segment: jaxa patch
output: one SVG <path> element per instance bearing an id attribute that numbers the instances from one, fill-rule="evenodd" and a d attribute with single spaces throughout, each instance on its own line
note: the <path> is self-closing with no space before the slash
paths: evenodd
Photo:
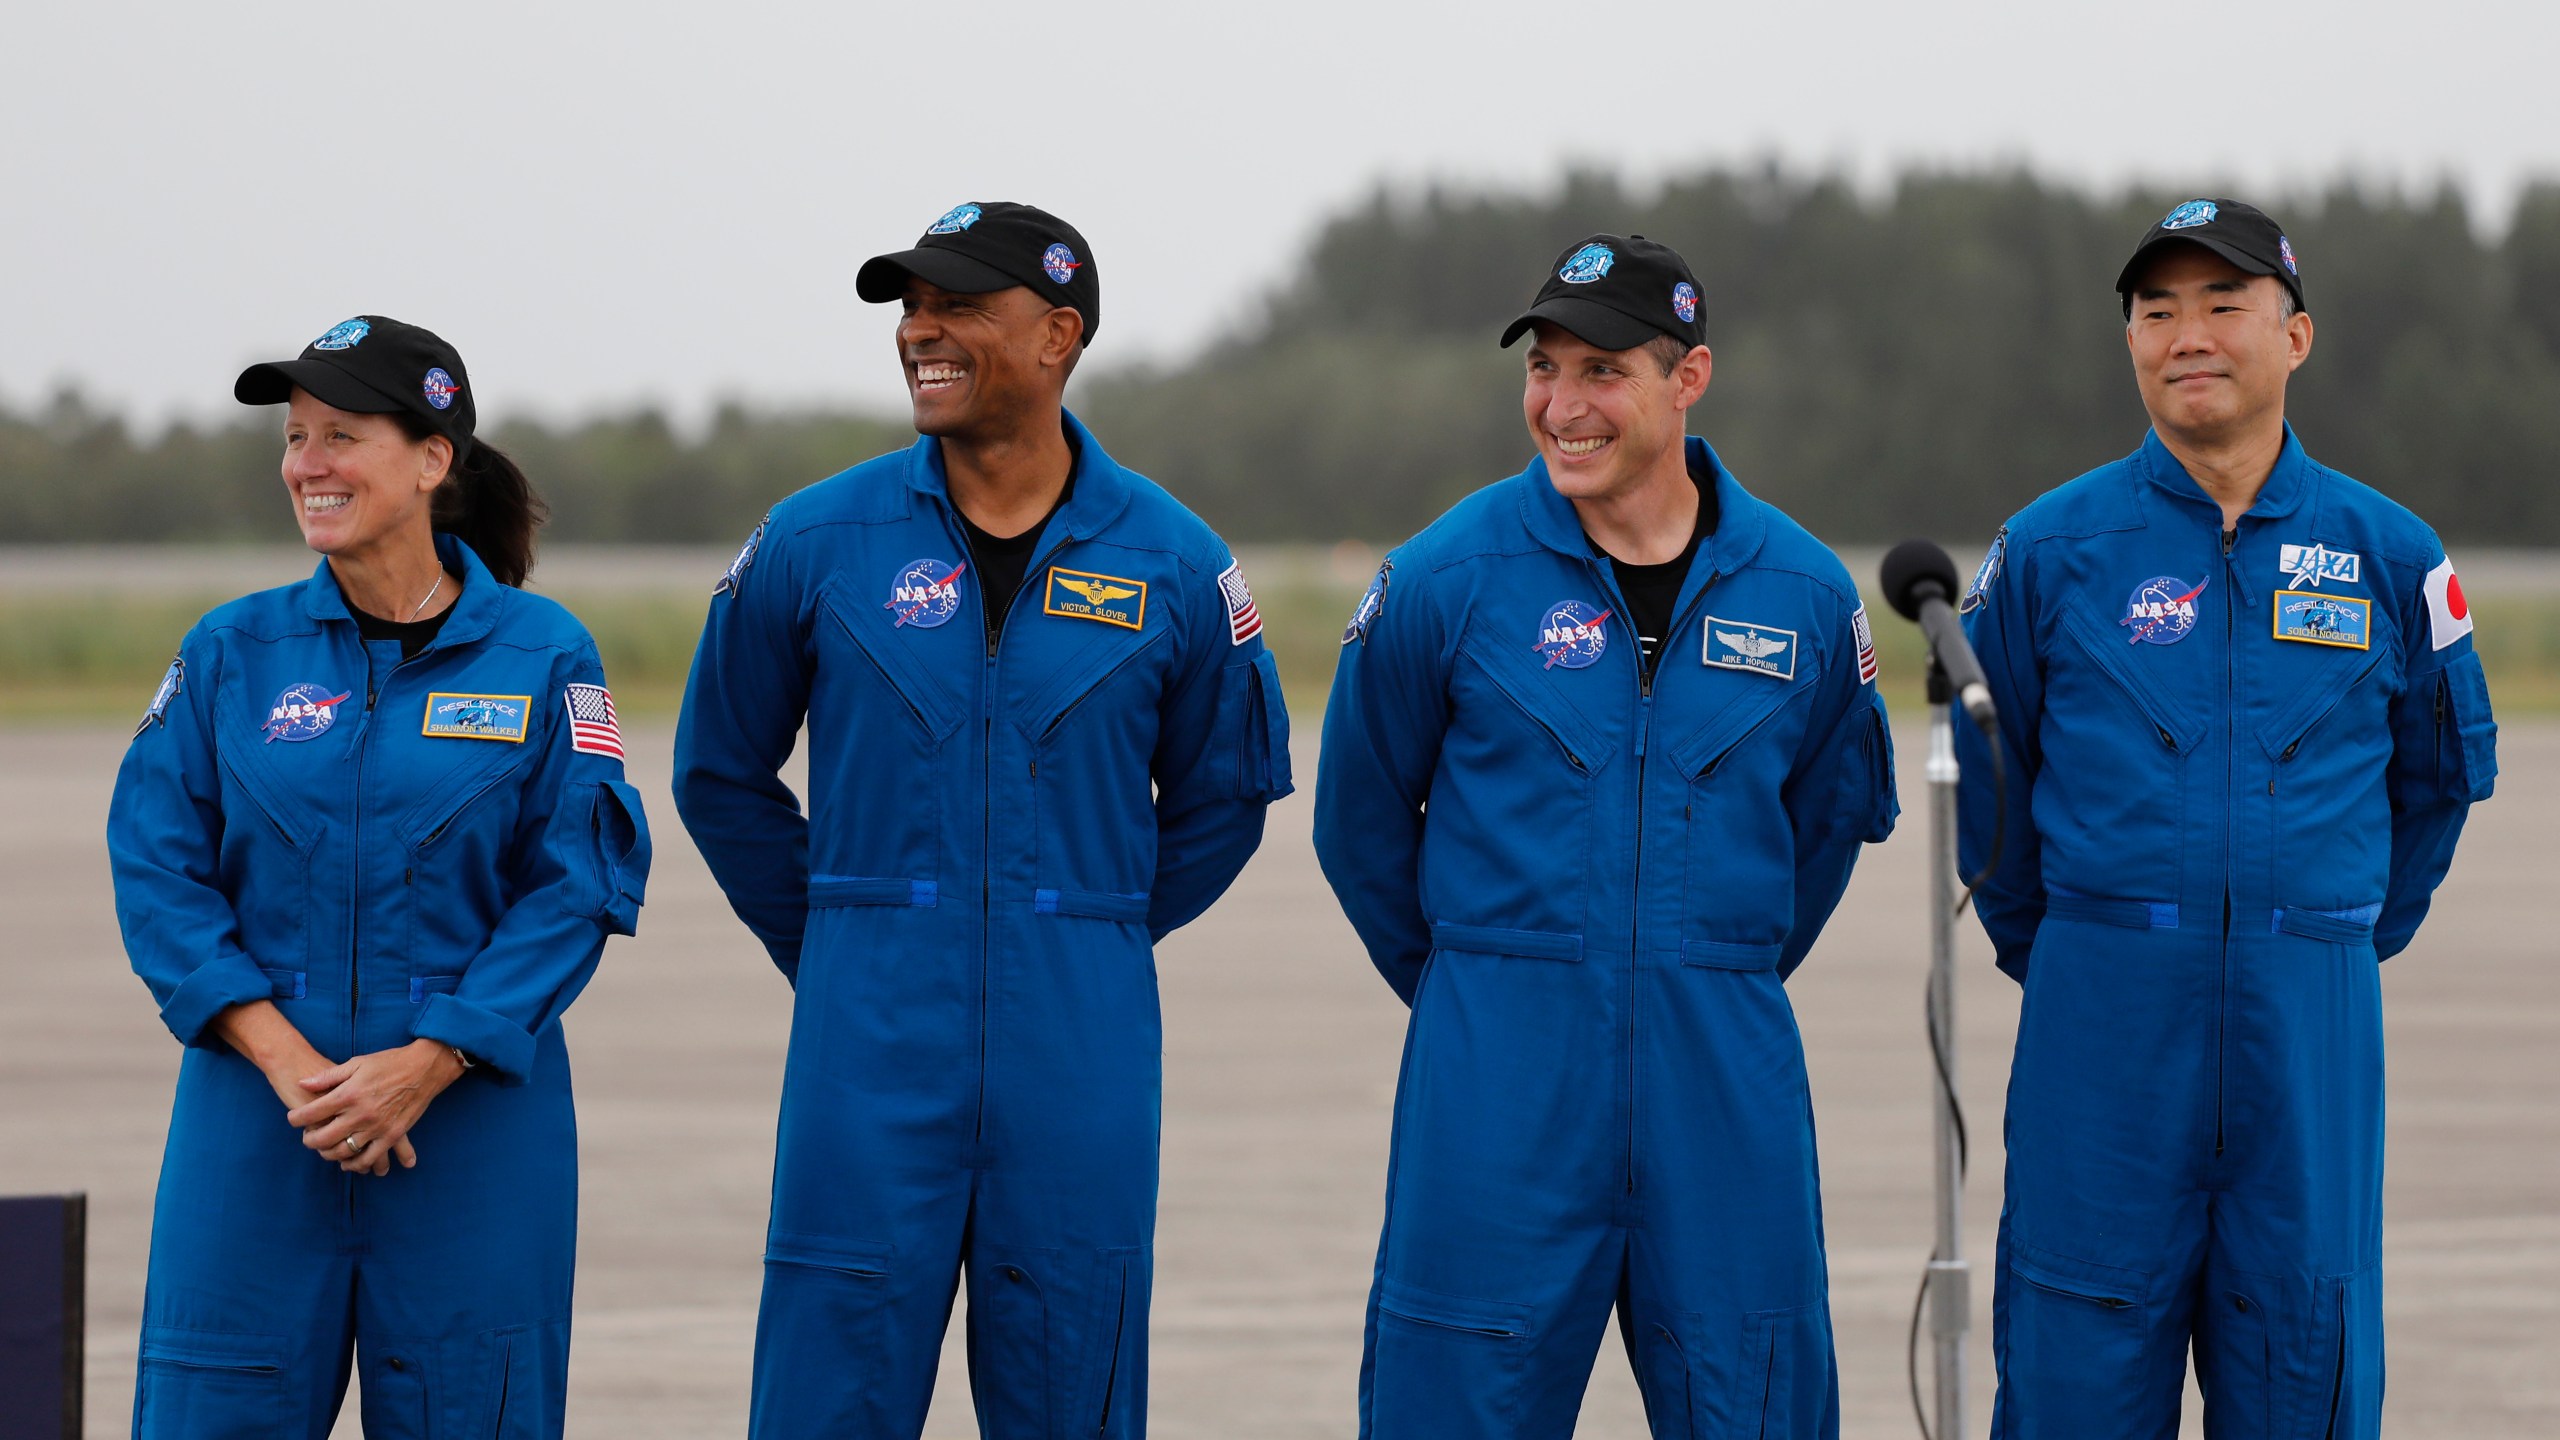
<path id="1" fill-rule="evenodd" d="M 1383 562 L 1364 593 L 1343 633 L 1341 644 L 1346 646 L 1358 641 L 1364 644 L 1373 626 L 1383 610 L 1393 564 L 1392 558 Z"/>
<path id="2" fill-rule="evenodd" d="M 1794 630 L 1729 620 L 1708 615 L 1704 620 L 1703 662 L 1708 666 L 1744 670 L 1790 681 L 1796 677 L 1799 635 Z"/>
<path id="3" fill-rule="evenodd" d="M 1144 628 L 1147 585 L 1145 581 L 1084 572 L 1053 566 L 1049 569 L 1043 604 L 1044 614 L 1088 619 L 1136 630 Z"/>
<path id="4" fill-rule="evenodd" d="M 1997 533 L 1990 547 L 1958 605 L 1959 614 L 1970 613 L 1986 601 L 1988 591 L 2000 572 L 2004 560 L 2007 529 L 2005 524 Z"/>
<path id="5" fill-rule="evenodd" d="M 1567 600 L 1550 607 L 1541 620 L 1533 647 L 1545 657 L 1545 668 L 1582 669 L 1596 663 L 1605 652 L 1607 640 L 1605 625 L 1612 613 L 1577 600 Z"/>
<path id="6" fill-rule="evenodd" d="M 137 737 L 156 722 L 165 725 L 167 707 L 182 691 L 184 666 L 183 657 L 176 657 L 172 662 L 156 690 L 133 734 Z"/>
<path id="7" fill-rule="evenodd" d="M 883 604 L 895 614 L 894 628 L 932 629 L 941 626 L 956 614 L 960 603 L 957 583 L 966 568 L 966 560 L 956 566 L 930 557 L 908 563 L 893 579 L 891 597 Z"/>
<path id="8" fill-rule="evenodd" d="M 712 593 L 714 597 L 737 592 L 744 574 L 752 563 L 769 526 L 771 517 L 770 512 L 753 530 L 721 578 L 716 582 Z"/>
<path id="9" fill-rule="evenodd" d="M 533 697 L 529 695 L 490 695 L 437 692 L 428 695 L 421 734 L 428 737 L 479 739 L 521 743 L 526 739 L 528 716 Z"/>
<path id="10" fill-rule="evenodd" d="M 2184 639 L 2195 627 L 2199 616 L 2198 598 L 2209 584 L 2210 574 L 2190 587 L 2177 577 L 2155 576 L 2137 586 L 2128 599 L 2126 610 L 2119 623 L 2131 630 L 2130 644 L 2170 645 Z"/>
<path id="11" fill-rule="evenodd" d="M 351 690 L 331 694 L 331 687 L 309 682 L 286 686 L 273 703 L 263 731 L 267 744 L 279 741 L 298 743 L 318 738 L 333 726 L 336 709 L 350 698 Z"/>
<path id="12" fill-rule="evenodd" d="M 2321 595 L 2305 591 L 2283 590 L 2274 594 L 2273 636 L 2279 639 L 2365 650 L 2370 648 L 2370 601 L 2363 598 Z"/>
<path id="13" fill-rule="evenodd" d="M 2285 577 L 2294 584 L 2317 589 L 2325 579 L 2350 584 L 2360 583 L 2361 558 L 2359 553 L 2333 550 L 2316 543 L 2311 545 L 2283 544 L 2279 546 L 2279 566 Z"/>

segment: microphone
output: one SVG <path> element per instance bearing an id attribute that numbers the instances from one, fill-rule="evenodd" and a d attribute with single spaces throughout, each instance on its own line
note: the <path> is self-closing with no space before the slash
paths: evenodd
<path id="1" fill-rule="evenodd" d="M 1977 658 L 1964 635 L 1953 603 L 1957 594 L 1957 572 L 1951 559 L 1939 545 L 1917 537 L 1898 544 L 1882 560 L 1879 579 L 1886 600 L 1898 614 L 1921 625 L 1933 659 L 1967 715 L 1989 737 L 1997 724 L 1994 704 Z"/>

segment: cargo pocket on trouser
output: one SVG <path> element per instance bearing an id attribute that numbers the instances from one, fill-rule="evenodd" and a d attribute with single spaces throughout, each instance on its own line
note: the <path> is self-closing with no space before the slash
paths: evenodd
<path id="1" fill-rule="evenodd" d="M 2372 1440 L 2379 1436 L 2385 1374 L 2381 1302 L 2382 1270 L 2378 1263 L 2349 1276 L 2324 1278 L 2317 1283 L 2318 1304 L 2336 1318 L 2322 1329 L 2337 1340 L 2328 1404 L 2328 1426 L 2324 1429 L 2302 1428 L 2335 1440 Z"/>
<path id="2" fill-rule="evenodd" d="M 1121 1247 L 1085 1252 L 982 1246 L 975 1252 L 969 1296 L 969 1358 L 976 1414 L 989 1440 L 1049 1440 L 1053 1437 L 1134 1436 L 1144 1433 L 1147 1329 L 1151 1258 L 1146 1247 Z"/>
<path id="3" fill-rule="evenodd" d="M 1831 1326 L 1825 1301 L 1803 1306 L 1747 1313 L 1743 1316 L 1741 1362 L 1734 1370 L 1727 1412 L 1731 1422 L 1720 1431 L 1700 1422 L 1700 1434 L 1727 1434 L 1735 1440 L 1828 1440 L 1838 1433 L 1837 1380 Z"/>
<path id="4" fill-rule="evenodd" d="M 1649 1433 L 1656 1440 L 1699 1440 L 1714 1433 L 1700 1414 L 1704 1403 L 1699 1376 L 1689 1351 L 1703 1331 L 1698 1315 L 1682 1315 L 1680 1332 L 1657 1320 L 1629 1327 L 1625 1339 L 1646 1413 Z"/>
<path id="5" fill-rule="evenodd" d="M 835 1239 L 777 1235 L 769 1238 L 756 1340 L 750 1434 L 800 1436 L 873 1433 L 890 1423 L 880 1368 L 882 1348 L 881 1319 L 889 1295 L 890 1247 Z"/>
<path id="6" fill-rule="evenodd" d="M 428 1416 L 435 1388 L 431 1383 L 428 1356 L 433 1346 L 402 1342 L 370 1347 L 359 1341 L 357 1382 L 362 1428 L 366 1440 L 425 1440 L 435 1431 Z"/>
<path id="7" fill-rule="evenodd" d="M 136 1397 L 135 1434 L 138 1440 L 275 1440 L 300 1434 L 298 1398 L 287 1387 L 284 1362 L 285 1342 L 277 1337 L 146 1326 L 142 1336 Z"/>
<path id="8" fill-rule="evenodd" d="M 2114 1434 L 2109 1418 L 2136 1414 L 2148 1405 L 2149 1276 L 2140 1272 L 2088 1262 L 2011 1242 L 2004 1281 L 2007 1343 L 2000 1404 L 2031 1435 Z"/>
<path id="9" fill-rule="evenodd" d="M 1528 1356 L 1534 1340 L 1533 1311 L 1528 1305 L 1445 1295 L 1381 1278 L 1373 1304 L 1375 1315 L 1369 1413 L 1362 1432 L 1376 1440 L 1457 1440 L 1478 1436 L 1508 1436 L 1519 1418 Z"/>
<path id="10" fill-rule="evenodd" d="M 477 1337 L 477 1377 L 467 1436 L 495 1440 L 559 1440 L 564 1428 L 566 1375 L 570 1330 L 567 1320 L 487 1331 Z"/>

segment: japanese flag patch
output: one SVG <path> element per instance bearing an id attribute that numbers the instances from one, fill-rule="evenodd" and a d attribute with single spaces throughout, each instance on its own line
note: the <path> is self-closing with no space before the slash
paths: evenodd
<path id="1" fill-rule="evenodd" d="M 2440 651 L 2473 632 L 2474 626 L 2463 591 L 2449 556 L 2428 573 L 2423 584 L 2430 615 L 2432 648 Z"/>
<path id="2" fill-rule="evenodd" d="M 1880 671 L 1868 613 L 1862 602 L 1852 617 L 1853 638 L 1856 644 L 1859 675 L 1862 684 L 1872 684 Z"/>
<path id="3" fill-rule="evenodd" d="M 1232 645 L 1240 646 L 1261 632 L 1262 620 L 1238 563 L 1232 563 L 1217 578 L 1229 621 Z"/>
<path id="4" fill-rule="evenodd" d="M 569 716 L 573 750 L 621 760 L 625 758 L 610 690 L 600 685 L 574 683 L 566 686 L 564 697 Z"/>

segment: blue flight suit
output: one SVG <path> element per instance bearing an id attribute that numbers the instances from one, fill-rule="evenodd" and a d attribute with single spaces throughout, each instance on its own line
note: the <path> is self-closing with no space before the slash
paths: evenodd
<path id="1" fill-rule="evenodd" d="M 1324 734 L 1314 839 L 1326 874 L 1377 967 L 1412 1010 L 1396 1103 L 1389 1181 L 1361 1384 L 1362 1436 L 1390 1440 L 1569 1435 L 1605 1320 L 1615 1304 L 1656 1436 L 1832 1437 L 1839 1422 L 1809 1087 L 1784 979 L 1801 962 L 1844 889 L 1860 842 L 1885 839 L 1896 815 L 1888 732 L 1857 592 L 1834 554 L 1743 487 L 1692 437 L 1692 469 L 1711 468 L 1720 521 L 1689 569 L 1650 685 L 1615 580 L 1540 462 L 1473 495 L 1391 555 L 1345 636 Z"/>
<path id="2" fill-rule="evenodd" d="M 614 746 L 571 718 L 607 696 L 594 642 L 559 604 L 499 584 L 466 545 L 438 535 L 438 550 L 465 583 L 434 643 L 403 662 L 398 641 L 364 642 L 325 561 L 311 579 L 221 605 L 189 632 L 121 767 L 107 823 L 119 918 L 130 958 L 184 1049 L 154 1217 L 133 1431 L 145 1440 L 326 1437 L 353 1369 L 368 1440 L 561 1435 L 576 1225 L 576 1134 L 561 1014 L 590 979 L 608 935 L 632 933 L 651 855 L 641 804 Z M 475 1059 L 411 1130 L 419 1163 L 381 1177 L 348 1174 L 306 1147 L 264 1076 L 209 1028 L 223 1009 L 265 998 L 333 1061 L 433 1038 Z"/>
<path id="3" fill-rule="evenodd" d="M 715 590 L 676 740 L 678 811 L 733 906 L 795 988 L 754 1371 L 753 1437 L 913 1437 L 922 1430 L 959 1270 L 967 1269 L 970 1368 L 981 1427 L 987 1436 L 1142 1435 L 1161 1090 L 1161 1026 L 1151 944 L 1206 910 L 1259 845 L 1266 805 L 1290 792 L 1286 712 L 1257 611 L 1223 542 L 1154 482 L 1119 467 L 1071 415 L 1072 496 L 1047 522 L 997 640 L 991 638 L 937 441 L 929 437 L 800 491 L 777 506 Z M 810 818 L 778 775 L 807 720 Z"/>
<path id="4" fill-rule="evenodd" d="M 2280 459 L 2236 530 L 2158 439 L 2045 495 L 2010 521 L 1966 596 L 1968 629 L 1999 707 L 2008 799 L 2000 864 L 1974 901 L 2002 968 L 2026 988 L 2006 1112 L 2007 1172 L 1995 1290 L 1996 1436 L 2173 1437 L 2191 1341 L 2210 1434 L 2220 1437 L 2377 1436 L 2383 1376 L 2380 1288 L 2384 1089 L 2378 962 L 2407 946 L 2447 869 L 2469 804 L 2492 792 L 2495 728 L 2459 585 L 2434 534 L 2398 503 L 2308 458 L 2288 428 Z M 1981 867 L 1998 819 L 1983 741 L 1963 742 L 1963 865 Z"/>

